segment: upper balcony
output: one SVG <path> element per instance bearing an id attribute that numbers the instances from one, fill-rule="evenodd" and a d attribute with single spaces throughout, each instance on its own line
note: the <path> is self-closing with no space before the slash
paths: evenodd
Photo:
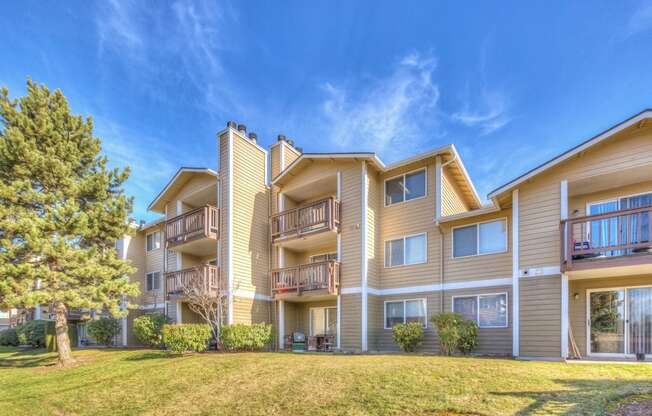
<path id="1" fill-rule="evenodd" d="M 219 210 L 213 206 L 207 205 L 193 209 L 180 215 L 166 221 L 166 242 L 167 248 L 181 252 L 187 252 L 197 256 L 204 256 L 214 253 L 216 249 L 216 241 L 219 237 Z"/>
<path id="2" fill-rule="evenodd" d="M 328 297 L 339 294 L 340 286 L 340 263 L 333 260 L 328 260 L 284 268 L 276 269 L 271 271 L 272 283 L 272 295 L 277 299 L 308 297 L 312 300 L 321 297 Z"/>
<path id="3" fill-rule="evenodd" d="M 564 271 L 584 271 L 608 268 L 614 273 L 612 268 L 620 268 L 624 271 L 628 269 L 628 274 L 634 274 L 637 267 L 639 271 L 647 271 L 652 264 L 652 206 L 614 210 L 600 214 L 589 215 L 562 221 L 561 226 L 562 255 L 561 263 Z"/>
<path id="4" fill-rule="evenodd" d="M 322 244 L 318 238 L 312 238 L 311 241 L 306 242 L 308 236 L 320 234 L 327 232 L 335 233 L 339 231 L 340 227 L 341 210 L 339 201 L 333 197 L 328 197 L 310 203 L 275 214 L 270 217 L 272 242 L 293 249 L 304 248 L 313 243 L 318 244 Z M 327 239 L 328 235 L 322 238 Z"/>
<path id="5" fill-rule="evenodd" d="M 220 292 L 224 293 L 226 290 L 226 280 L 221 278 L 218 267 L 210 264 L 203 264 L 201 265 L 192 267 L 166 273 L 166 290 L 168 297 L 184 297 L 191 291 L 197 291 L 201 293 L 208 293 L 216 297 Z"/>

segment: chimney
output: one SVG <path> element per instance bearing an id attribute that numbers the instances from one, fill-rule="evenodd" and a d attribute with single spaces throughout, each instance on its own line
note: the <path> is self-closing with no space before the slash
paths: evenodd
<path id="1" fill-rule="evenodd" d="M 228 121 L 227 124 L 227 128 L 237 129 L 236 128 L 236 123 L 233 121 Z"/>
<path id="2" fill-rule="evenodd" d="M 245 134 L 246 134 L 246 125 L 242 124 L 239 124 L 237 127 L 237 129 L 240 133 Z"/>
<path id="3" fill-rule="evenodd" d="M 285 135 L 281 134 L 280 133 L 277 137 L 277 139 L 279 142 L 283 141 L 287 140 L 286 139 Z"/>
<path id="4" fill-rule="evenodd" d="M 288 139 L 287 142 L 290 146 L 294 147 L 294 141 L 292 139 Z"/>
<path id="5" fill-rule="evenodd" d="M 249 133 L 249 139 L 254 143 L 258 142 L 257 141 L 257 134 L 253 132 Z"/>
<path id="6" fill-rule="evenodd" d="M 142 228 L 143 228 L 146 223 L 144 219 L 143 221 L 142 218 L 139 222 L 139 227 Z"/>

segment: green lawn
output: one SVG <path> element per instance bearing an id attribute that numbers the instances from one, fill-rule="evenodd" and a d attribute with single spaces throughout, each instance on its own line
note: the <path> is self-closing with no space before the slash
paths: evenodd
<path id="1" fill-rule="evenodd" d="M 59 369 L 50 365 L 55 356 L 41 351 L 21 352 L 15 349 L 0 348 L 0 415 L 106 415 L 129 414 L 163 415 L 192 414 L 257 415 L 349 415 L 384 414 L 439 415 L 476 414 L 488 415 L 527 414 L 603 414 L 608 403 L 628 396 L 652 394 L 652 365 L 575 365 L 490 359 L 389 355 L 352 356 L 348 355 L 313 355 L 262 353 L 228 354 L 194 354 L 181 357 L 168 357 L 164 352 L 147 350 L 84 350 L 73 353 L 82 364 L 70 369 Z"/>

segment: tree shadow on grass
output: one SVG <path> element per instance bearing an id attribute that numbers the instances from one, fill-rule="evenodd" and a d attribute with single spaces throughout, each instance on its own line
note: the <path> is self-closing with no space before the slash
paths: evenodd
<path id="1" fill-rule="evenodd" d="M 0 368 L 19 368 L 32 367 L 51 366 L 56 364 L 56 355 L 50 355 L 45 349 L 21 349 L 6 355 L 2 358 L 0 358 Z"/>
<path id="2" fill-rule="evenodd" d="M 165 359 L 174 358 L 175 356 L 168 354 L 164 351 L 149 351 L 147 352 L 143 352 L 139 354 L 134 355 L 130 355 L 124 358 L 124 361 L 140 361 L 158 359 Z"/>
<path id="3" fill-rule="evenodd" d="M 520 415 L 558 415 L 581 414 L 601 414 L 607 409 L 607 405 L 635 394 L 643 394 L 652 393 L 652 380 L 554 380 L 557 384 L 565 385 L 569 389 L 559 390 L 502 392 L 491 393 L 498 396 L 507 396 L 533 399 L 532 403 L 515 414 Z"/>

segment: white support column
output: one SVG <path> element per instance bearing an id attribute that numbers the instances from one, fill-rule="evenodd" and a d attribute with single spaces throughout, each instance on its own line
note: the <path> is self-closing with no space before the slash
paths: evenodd
<path id="1" fill-rule="evenodd" d="M 562 180 L 560 183 L 560 218 L 562 221 L 568 219 L 568 184 L 567 180 Z M 566 255 L 568 247 L 567 248 L 568 236 L 568 230 L 564 228 L 564 237 L 562 242 L 559 243 L 562 245 L 564 255 Z"/>
<path id="2" fill-rule="evenodd" d="M 367 170 L 366 161 L 362 161 L 361 168 L 361 218 L 360 225 L 361 247 L 361 335 L 361 350 L 364 352 L 368 350 L 368 267 L 367 260 L 368 255 L 367 250 L 367 209 L 368 201 L 367 178 Z"/>
<path id="3" fill-rule="evenodd" d="M 568 355 L 569 327 L 569 284 L 568 275 L 564 272 L 561 277 L 561 355 L 562 359 L 566 359 Z"/>
<path id="4" fill-rule="evenodd" d="M 176 309 L 176 323 L 179 324 L 183 323 L 182 314 L 182 305 L 181 301 L 177 301 L 176 303 L 175 301 Z"/>
<path id="5" fill-rule="evenodd" d="M 520 267 L 519 252 L 520 248 L 519 237 L 519 189 L 512 191 L 512 286 L 512 306 L 513 310 L 512 315 L 513 343 L 512 348 L 514 357 L 518 357 L 520 353 Z"/>
<path id="6" fill-rule="evenodd" d="M 279 351 L 284 351 L 285 324 L 284 303 L 281 299 L 278 303 L 278 347 Z"/>
<path id="7" fill-rule="evenodd" d="M 42 319 L 41 314 L 41 308 L 40 304 L 36 304 L 34 308 L 34 319 L 36 320 L 40 320 Z M 36 288 L 37 290 L 40 289 L 41 285 L 41 283 L 40 279 L 37 279 L 36 282 Z"/>
<path id="8" fill-rule="evenodd" d="M 228 307 L 227 312 L 227 324 L 234 324 L 234 313 L 233 309 L 234 299 L 233 293 L 234 289 L 233 251 L 233 129 L 229 127 L 227 148 L 228 170 L 227 208 L 227 252 L 226 256 L 227 278 Z"/>
<path id="9" fill-rule="evenodd" d="M 442 214 L 442 169 L 441 156 L 436 156 L 435 161 L 435 221 L 439 224 Z"/>
<path id="10" fill-rule="evenodd" d="M 337 350 L 341 350 L 341 294 L 338 293 L 337 299 L 336 322 L 336 346 Z M 340 262 L 342 261 L 342 247 L 341 232 L 338 232 L 336 239 L 337 243 L 337 261 Z M 342 175 L 341 171 L 337 171 L 337 194 L 336 196 L 338 200 L 341 200 L 341 195 Z"/>
<path id="11" fill-rule="evenodd" d="M 128 343 L 128 324 L 127 317 L 123 317 L 122 319 L 121 317 L 121 342 L 123 347 L 126 347 Z M 121 309 L 124 310 L 127 308 L 127 301 L 125 296 L 123 296 L 121 303 Z"/>

